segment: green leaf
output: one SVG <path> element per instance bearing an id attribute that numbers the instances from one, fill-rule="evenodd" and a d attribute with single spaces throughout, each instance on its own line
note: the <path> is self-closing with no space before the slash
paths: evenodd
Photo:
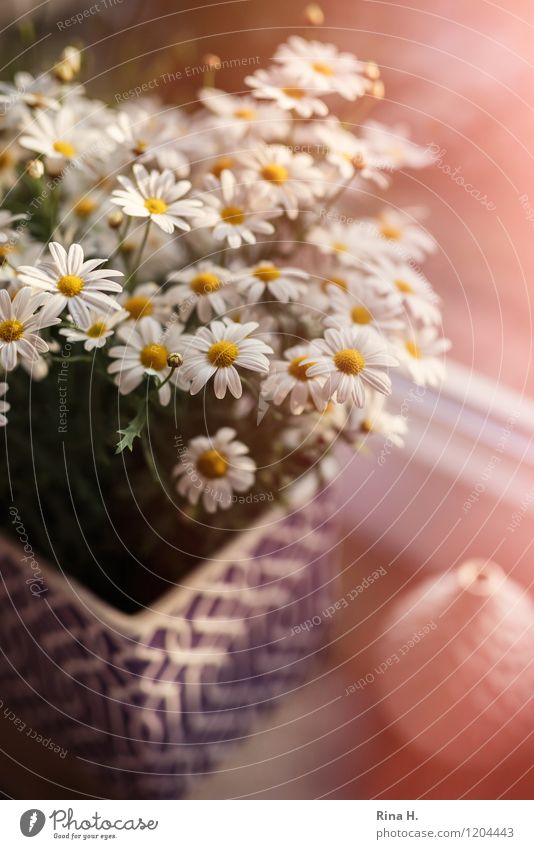
<path id="1" fill-rule="evenodd" d="M 123 452 L 127 447 L 131 452 L 133 449 L 133 444 L 135 439 L 140 437 L 146 424 L 147 418 L 147 407 L 144 403 L 134 418 L 128 424 L 125 429 L 119 429 L 117 432 L 123 436 L 119 441 L 116 448 L 116 454 Z"/>

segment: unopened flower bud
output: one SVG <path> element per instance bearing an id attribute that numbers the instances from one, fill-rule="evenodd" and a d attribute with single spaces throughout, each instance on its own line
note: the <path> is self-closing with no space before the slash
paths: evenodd
<path id="1" fill-rule="evenodd" d="M 74 79 L 74 74 L 72 70 L 69 65 L 63 62 L 58 62 L 53 69 L 54 76 L 61 82 L 65 83 L 70 82 Z"/>
<path id="2" fill-rule="evenodd" d="M 221 65 L 221 61 L 220 57 L 215 54 L 209 53 L 204 55 L 203 60 L 203 64 L 207 65 L 211 69 L 219 69 Z"/>
<path id="3" fill-rule="evenodd" d="M 26 168 L 27 174 L 34 179 L 40 179 L 44 174 L 44 165 L 42 161 L 38 159 L 32 159 L 27 163 Z"/>
<path id="4" fill-rule="evenodd" d="M 385 94 L 385 89 L 384 84 L 381 79 L 374 81 L 370 91 L 370 94 L 377 99 L 382 99 Z"/>
<path id="5" fill-rule="evenodd" d="M 169 368 L 174 369 L 179 368 L 183 363 L 183 356 L 178 352 L 171 352 L 167 358 L 167 364 Z"/>
<path id="6" fill-rule="evenodd" d="M 81 66 L 81 54 L 79 50 L 72 46 L 68 46 L 63 50 L 59 61 L 54 67 L 53 71 L 56 78 L 62 82 L 71 82 L 79 73 Z"/>
<path id="7" fill-rule="evenodd" d="M 325 17 L 324 13 L 321 7 L 317 3 L 313 3 L 306 6 L 304 13 L 305 18 L 308 23 L 314 26 L 320 26 L 324 23 Z"/>
<path id="8" fill-rule="evenodd" d="M 124 219 L 123 213 L 119 210 L 115 210 L 108 215 L 107 222 L 108 226 L 113 229 L 116 229 L 120 227 Z"/>
<path id="9" fill-rule="evenodd" d="M 136 247 L 134 242 L 127 240 L 123 240 L 119 246 L 119 250 L 122 255 L 127 256 L 132 255 Z"/>
<path id="10" fill-rule="evenodd" d="M 378 80 L 380 77 L 380 70 L 378 66 L 375 62 L 369 62 L 365 64 L 364 73 L 368 79 L 373 80 Z"/>

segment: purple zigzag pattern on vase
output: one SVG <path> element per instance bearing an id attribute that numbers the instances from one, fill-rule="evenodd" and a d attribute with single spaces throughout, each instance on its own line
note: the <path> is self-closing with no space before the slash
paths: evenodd
<path id="1" fill-rule="evenodd" d="M 261 534 L 242 534 L 238 558 L 211 562 L 194 573 L 195 586 L 184 592 L 177 588 L 166 597 L 166 608 L 128 617 L 120 613 L 107 618 L 108 607 L 60 576 L 48 574 L 48 591 L 40 598 L 32 597 L 24 580 L 24 568 L 12 553 L 0 554 L 3 601 L 0 684 L 5 701 L 20 717 L 31 716 L 31 725 L 81 759 L 80 768 L 92 771 L 104 795 L 120 798 L 178 798 L 185 795 L 192 777 L 209 770 L 224 754 L 225 748 L 245 735 L 255 717 L 303 680 L 311 660 L 324 642 L 323 628 L 294 629 L 323 609 L 328 602 L 332 570 L 332 522 L 325 520 L 325 498 L 318 498 L 288 516 L 281 516 Z"/>

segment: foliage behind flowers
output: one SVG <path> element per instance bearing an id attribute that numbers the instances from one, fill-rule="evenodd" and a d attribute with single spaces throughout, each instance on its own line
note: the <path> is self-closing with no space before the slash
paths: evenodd
<path id="1" fill-rule="evenodd" d="M 428 154 L 411 142 L 401 126 L 390 130 L 376 122 L 344 123 L 331 113 L 332 95 L 353 102 L 381 95 L 379 69 L 329 45 L 293 37 L 276 52 L 273 65 L 246 78 L 249 94 L 235 96 L 209 86 L 200 91 L 198 108 L 189 112 L 141 98 L 115 108 L 90 98 L 75 81 L 80 56 L 69 48 L 51 73 L 16 75 L 14 82 L 0 85 L 4 146 L 10 165 L 2 169 L 3 209 L 0 213 L 0 361 L 2 369 L 0 425 L 6 425 L 9 468 L 3 498 L 27 502 L 38 544 L 66 564 L 74 558 L 86 583 L 103 553 L 117 587 L 129 582 L 131 600 L 144 594 L 131 589 L 131 562 L 147 559 L 163 580 L 176 580 L 177 568 L 221 544 L 221 529 L 242 529 L 258 511 L 308 468 L 320 469 L 320 460 L 339 439 L 356 447 L 378 435 L 401 444 L 406 422 L 386 409 L 392 369 L 401 368 L 419 385 L 440 381 L 448 342 L 439 335 L 440 301 L 418 265 L 436 244 L 411 213 L 385 207 L 376 215 L 348 216 L 345 207 L 386 189 L 395 170 L 428 164 Z M 161 539 L 170 543 L 166 557 L 161 554 Z M 63 416 L 58 427 L 58 389 Z M 123 555 L 130 548 L 127 577 Z M 48 534 L 58 527 L 55 546 Z M 28 495 L 35 474 L 36 492 Z"/>

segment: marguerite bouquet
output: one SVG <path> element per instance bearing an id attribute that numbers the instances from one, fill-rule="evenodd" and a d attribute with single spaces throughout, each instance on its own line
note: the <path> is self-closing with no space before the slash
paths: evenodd
<path id="1" fill-rule="evenodd" d="M 356 448 L 377 436 L 400 443 L 407 423 L 386 406 L 395 369 L 404 370 L 419 386 L 440 381 L 448 342 L 440 335 L 440 301 L 419 266 L 436 245 L 413 212 L 385 206 L 381 198 L 395 170 L 422 167 L 430 161 L 428 151 L 412 143 L 404 129 L 358 119 L 358 107 L 383 94 L 378 68 L 330 45 L 293 36 L 275 52 L 272 66 L 246 77 L 247 94 L 232 95 L 209 85 L 200 90 L 198 108 L 185 110 L 151 99 L 133 97 L 113 106 L 91 98 L 77 81 L 81 54 L 69 47 L 52 70 L 35 77 L 23 72 L 1 87 L 3 157 L 0 226 L 0 425 L 6 425 L 6 468 L 2 496 L 5 503 L 16 503 L 36 547 L 99 590 L 123 605 L 134 605 L 219 545 L 225 534 L 243 529 L 268 502 L 280 498 L 291 481 L 310 469 L 320 470 L 325 455 L 341 440 Z"/>

